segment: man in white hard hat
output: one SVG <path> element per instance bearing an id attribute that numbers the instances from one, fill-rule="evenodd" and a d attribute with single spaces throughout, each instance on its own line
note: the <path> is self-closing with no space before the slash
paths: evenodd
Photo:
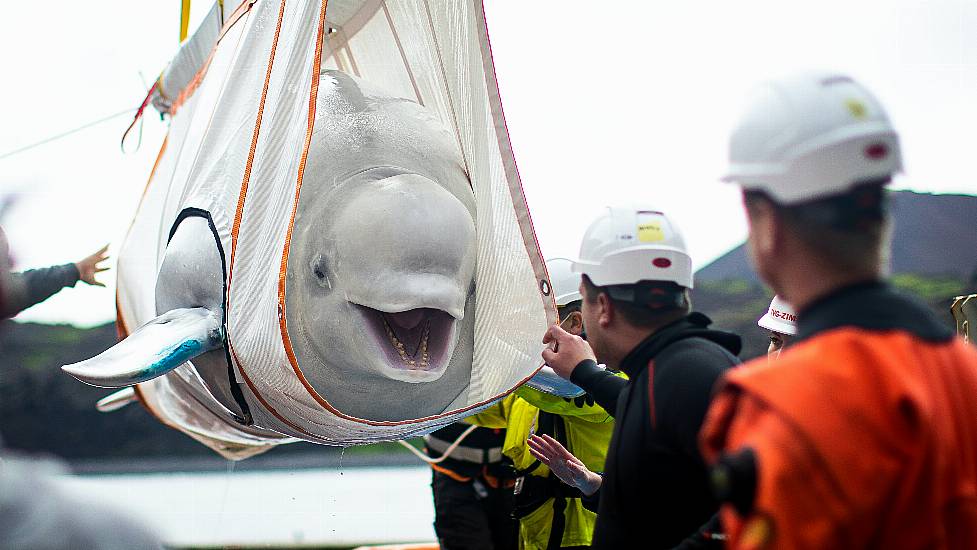
<path id="1" fill-rule="evenodd" d="M 714 465 L 715 489 L 724 502 L 721 517 L 733 548 L 977 548 L 977 355 L 963 343 L 924 306 L 895 292 L 884 281 L 889 229 L 883 187 L 902 168 L 898 138 L 879 102 L 867 89 L 845 75 L 816 72 L 783 79 L 764 85 L 732 134 L 727 180 L 741 184 L 749 223 L 749 249 L 756 270 L 778 295 L 797 308 L 798 328 L 793 345 L 774 362 L 758 360 L 729 373 L 711 407 L 702 434 L 703 453 Z"/>
<path id="2" fill-rule="evenodd" d="M 549 439 L 535 440 L 534 454 L 555 469 L 568 470 L 567 479 L 589 492 L 599 489 L 599 506 L 592 547 L 611 549 L 636 548 L 671 548 L 686 541 L 697 546 L 715 544 L 715 534 L 699 530 L 714 517 L 718 509 L 696 439 L 715 381 L 729 368 L 739 363 L 740 338 L 735 335 L 707 328 L 711 321 L 700 313 L 690 313 L 689 291 L 692 287 L 692 264 L 678 227 L 661 212 L 650 209 L 611 208 L 591 224 L 584 237 L 574 271 L 581 276 L 582 311 L 588 338 L 587 342 L 553 325 L 543 339 L 554 346 L 543 352 L 543 359 L 558 373 L 594 395 L 598 403 L 615 409 L 615 425 L 603 477 L 580 468 L 566 451 Z M 609 375 L 598 367 L 597 360 L 628 375 L 630 382 L 608 400 L 602 397 Z"/>
<path id="3" fill-rule="evenodd" d="M 758 326 L 769 331 L 769 343 L 766 357 L 770 360 L 778 358 L 781 352 L 788 344 L 797 331 L 796 314 L 792 306 L 778 296 L 774 296 L 767 311 L 757 322 Z"/>

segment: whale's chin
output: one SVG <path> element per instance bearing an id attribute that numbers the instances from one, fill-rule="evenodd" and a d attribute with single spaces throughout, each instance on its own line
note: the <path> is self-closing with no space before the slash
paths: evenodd
<path id="1" fill-rule="evenodd" d="M 365 321 L 366 335 L 380 351 L 377 358 L 380 372 L 390 379 L 411 383 L 434 382 L 443 376 L 451 359 L 457 338 L 457 328 L 459 321 L 446 312 L 437 309 L 421 308 L 398 312 L 385 312 L 358 304 L 357 308 Z"/>

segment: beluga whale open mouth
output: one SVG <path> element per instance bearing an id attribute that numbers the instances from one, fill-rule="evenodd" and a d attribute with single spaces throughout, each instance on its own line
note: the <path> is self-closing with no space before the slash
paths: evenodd
<path id="1" fill-rule="evenodd" d="M 386 374 L 392 378 L 408 381 L 422 381 L 440 376 L 448 365 L 456 335 L 457 320 L 445 311 L 429 308 L 418 308 L 400 312 L 387 313 L 363 306 L 359 307 L 372 337 L 383 352 L 387 369 Z"/>

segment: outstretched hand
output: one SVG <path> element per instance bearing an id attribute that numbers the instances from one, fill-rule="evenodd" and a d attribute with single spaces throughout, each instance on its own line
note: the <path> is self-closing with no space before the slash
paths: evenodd
<path id="1" fill-rule="evenodd" d="M 110 268 L 98 265 L 108 259 L 107 250 L 109 245 L 106 245 L 93 254 L 75 263 L 79 273 L 79 280 L 91 285 L 104 287 L 104 284 L 96 280 L 95 275 Z"/>
<path id="2" fill-rule="evenodd" d="M 527 441 L 530 452 L 534 457 L 544 464 L 562 481 L 568 485 L 578 488 L 587 496 L 594 494 L 600 487 L 602 480 L 601 476 L 590 470 L 561 444 L 548 435 L 539 436 L 532 434 Z"/>
<path id="3" fill-rule="evenodd" d="M 552 368 L 560 377 L 569 380 L 572 372 L 579 363 L 587 359 L 596 360 L 594 353 L 588 342 L 579 336 L 568 333 L 558 325 L 553 325 L 546 332 L 543 339 L 543 344 L 554 344 L 543 350 L 542 357 L 546 364 Z"/>

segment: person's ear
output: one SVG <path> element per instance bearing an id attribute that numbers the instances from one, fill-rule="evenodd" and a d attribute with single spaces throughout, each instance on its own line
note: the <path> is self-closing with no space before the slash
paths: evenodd
<path id="1" fill-rule="evenodd" d="M 747 211 L 751 245 L 754 258 L 761 260 L 771 257 L 775 251 L 779 228 L 779 221 L 773 205 L 765 200 L 760 200 L 751 204 Z"/>
<path id="2" fill-rule="evenodd" d="M 749 202 L 746 209 L 749 226 L 749 233 L 747 241 L 748 254 L 756 271 L 767 284 L 771 285 L 775 290 L 779 290 L 777 283 L 777 267 L 782 262 L 784 254 L 789 252 L 789 246 L 786 225 L 781 211 L 770 201 L 761 199 Z"/>
<path id="3" fill-rule="evenodd" d="M 597 319 L 598 323 L 602 328 L 606 328 L 613 322 L 615 314 L 612 302 L 607 294 L 602 292 L 598 295 L 597 306 Z"/>
<path id="4" fill-rule="evenodd" d="M 582 313 L 579 311 L 575 311 L 566 316 L 570 321 L 567 331 L 571 334 L 578 336 L 582 334 L 584 330 Z"/>

